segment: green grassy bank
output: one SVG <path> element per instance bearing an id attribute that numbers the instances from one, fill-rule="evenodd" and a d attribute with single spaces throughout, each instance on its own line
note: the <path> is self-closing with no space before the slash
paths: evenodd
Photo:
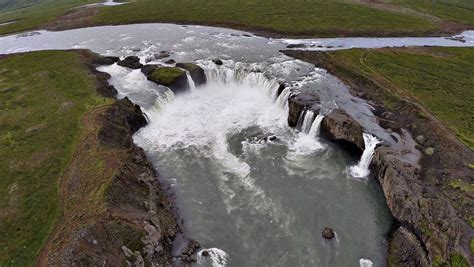
<path id="1" fill-rule="evenodd" d="M 81 118 L 89 111 L 110 101 L 96 95 L 94 84 L 76 52 L 45 51 L 32 53 L 13 55 L 0 58 L 0 234 L 0 266 L 29 266 L 33 264 L 40 249 L 45 242 L 55 220 L 60 215 L 59 194 L 60 179 L 72 157 L 81 132 Z"/>
<path id="2" fill-rule="evenodd" d="M 474 9 L 469 1 L 446 0 L 437 2 L 416 0 L 412 1 L 398 0 L 379 2 L 375 4 L 369 1 L 365 1 L 345 0 L 328 1 L 324 0 L 296 0 L 292 1 L 270 0 L 257 1 L 249 0 L 231 0 L 221 1 L 199 0 L 131 0 L 127 5 L 94 8 L 79 14 L 75 7 L 86 4 L 101 1 L 97 0 L 23 0 L 17 3 L 10 0 L 2 0 L 0 4 L 0 23 L 12 21 L 17 22 L 6 25 L 0 25 L 0 35 L 45 27 L 56 20 L 55 29 L 70 28 L 97 25 L 122 24 L 154 22 L 170 22 L 222 26 L 253 31 L 274 36 L 291 36 L 295 37 L 308 36 L 326 37 L 343 36 L 385 36 L 410 35 L 415 36 L 446 33 L 452 33 L 462 28 L 474 27 Z M 458 24 L 447 27 L 443 21 Z M 407 8 L 417 12 L 406 12 Z M 434 16 L 441 21 L 433 20 Z"/>
<path id="3" fill-rule="evenodd" d="M 474 92 L 473 88 L 474 80 L 474 48 L 432 48 L 410 48 L 365 50 L 359 49 L 339 51 L 329 53 L 334 59 L 362 72 L 371 79 L 387 85 L 395 94 L 414 99 L 425 107 L 443 123 L 449 127 L 461 141 L 474 150 Z"/>

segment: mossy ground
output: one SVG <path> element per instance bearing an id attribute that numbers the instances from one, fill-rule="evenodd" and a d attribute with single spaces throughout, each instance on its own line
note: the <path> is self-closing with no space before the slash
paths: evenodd
<path id="1" fill-rule="evenodd" d="M 87 112 L 110 102 L 96 94 L 94 84 L 76 52 L 45 51 L 7 56 L 0 59 L 0 147 L 0 219 L 0 265 L 31 266 L 61 212 L 59 188 L 61 178 L 71 160 L 82 131 L 81 119 Z M 92 158 L 88 169 L 100 169 L 103 163 Z"/>
<path id="2" fill-rule="evenodd" d="M 154 70 L 150 73 L 149 78 L 149 79 L 163 85 L 167 85 L 171 84 L 179 77 L 185 73 L 184 71 L 179 68 L 175 67 L 162 67 Z"/>

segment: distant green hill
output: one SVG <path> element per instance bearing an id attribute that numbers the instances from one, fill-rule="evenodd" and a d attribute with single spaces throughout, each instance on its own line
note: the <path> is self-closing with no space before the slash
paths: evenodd
<path id="1" fill-rule="evenodd" d="M 45 2 L 50 1 L 48 0 L 0 0 L 0 12 L 22 8 L 39 4 Z"/>

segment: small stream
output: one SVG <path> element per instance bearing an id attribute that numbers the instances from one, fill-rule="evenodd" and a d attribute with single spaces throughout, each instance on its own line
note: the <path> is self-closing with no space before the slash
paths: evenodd
<path id="1" fill-rule="evenodd" d="M 149 121 L 149 125 L 141 129 L 134 137 L 135 143 L 144 149 L 159 173 L 161 180 L 173 187 L 186 235 L 199 241 L 211 257 L 199 256 L 197 266 L 369 266 L 384 266 L 387 254 L 386 237 L 393 222 L 378 184 L 367 172 L 371 151 L 378 142 L 387 142 L 394 146 L 403 146 L 413 141 L 409 135 L 397 136 L 398 143 L 378 125 L 372 113 L 372 107 L 361 99 L 351 96 L 347 87 L 334 76 L 305 62 L 288 57 L 278 51 L 290 44 L 304 44 L 307 50 L 345 49 L 353 47 L 374 47 L 417 45 L 462 46 L 474 46 L 474 31 L 468 31 L 454 38 L 344 38 L 295 40 L 263 38 L 244 32 L 221 28 L 164 24 L 139 24 L 133 25 L 96 27 L 57 32 L 40 31 L 0 38 L 0 54 L 51 49 L 89 49 L 100 54 L 119 56 L 138 55 L 143 63 L 166 65 L 165 61 L 171 58 L 179 62 L 195 62 L 205 70 L 208 82 L 204 85 L 176 96 L 167 88 L 148 81 L 140 70 L 127 69 L 116 64 L 98 68 L 112 76 L 109 82 L 117 88 L 120 98 L 127 97 L 141 106 Z M 362 159 L 343 150 L 319 137 L 319 126 L 324 115 L 336 108 L 345 109 L 372 135 L 364 135 L 367 147 Z M 290 94 L 308 90 L 316 91 L 321 96 L 321 114 L 307 112 L 298 130 L 287 127 L 288 106 L 286 101 Z M 336 239 L 326 240 L 321 237 L 323 227 L 332 227 L 336 233 Z M 277 97 L 279 82 L 286 82 L 288 87 Z M 222 67 L 213 63 L 212 59 L 223 59 Z M 170 54 L 165 59 L 159 54 Z"/>

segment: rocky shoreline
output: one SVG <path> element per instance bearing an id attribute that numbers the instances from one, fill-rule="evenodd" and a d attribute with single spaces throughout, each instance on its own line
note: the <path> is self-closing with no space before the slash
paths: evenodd
<path id="1" fill-rule="evenodd" d="M 178 258 L 172 255 L 173 243 L 177 235 L 181 233 L 181 228 L 178 222 L 177 211 L 169 195 L 159 180 L 158 175 L 149 161 L 143 149 L 137 147 L 133 142 L 132 137 L 134 133 L 147 124 L 146 120 L 139 106 L 133 103 L 127 97 L 86 115 L 86 132 L 62 181 L 62 196 L 65 212 L 51 235 L 38 260 L 38 265 L 43 266 L 57 265 L 64 266 L 87 265 L 170 266 Z M 109 75 L 95 70 L 100 65 L 116 63 L 117 58 L 106 58 L 81 50 L 80 53 L 96 84 L 97 92 L 103 96 L 113 98 L 117 93 L 114 87 L 108 84 Z M 105 171 L 101 178 L 105 182 L 98 188 L 90 188 L 99 192 L 98 200 L 90 199 L 87 184 L 96 182 L 84 177 L 82 171 L 84 158 L 90 157 L 90 151 L 105 157 Z M 81 207 L 80 199 L 89 202 L 98 201 L 96 209 L 91 211 Z"/>
<path id="2" fill-rule="evenodd" d="M 474 231 L 471 224 L 473 211 L 473 197 L 471 193 L 449 186 L 455 181 L 471 183 L 474 171 L 467 167 L 470 162 L 474 162 L 474 153 L 454 137 L 451 133 L 423 108 L 415 103 L 399 98 L 391 109 L 384 105 L 386 96 L 384 88 L 339 62 L 333 61 L 328 53 L 297 51 L 283 51 L 288 55 L 312 63 L 327 70 L 349 85 L 352 94 L 365 99 L 376 108 L 376 115 L 381 126 L 391 131 L 402 133 L 406 128 L 416 139 L 418 149 L 425 153 L 419 162 L 409 162 L 402 160 L 406 151 L 401 151 L 388 145 L 384 145 L 376 149 L 371 168 L 379 182 L 390 210 L 398 224 L 389 237 L 389 253 L 388 262 L 389 266 L 435 266 L 447 264 L 474 264 L 474 259 L 471 249 L 471 241 L 474 236 Z M 329 140 L 351 144 L 359 149 L 363 149 L 361 141 L 362 127 L 344 111 L 335 110 L 323 119 L 321 131 Z M 299 113 L 290 110 L 290 114 Z"/>

